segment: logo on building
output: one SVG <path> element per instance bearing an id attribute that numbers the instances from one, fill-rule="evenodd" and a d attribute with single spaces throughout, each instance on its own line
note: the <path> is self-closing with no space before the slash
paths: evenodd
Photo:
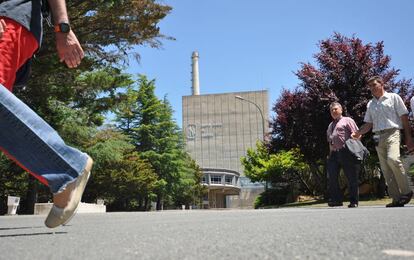
<path id="1" fill-rule="evenodd" d="M 194 140 L 196 136 L 196 125 L 192 124 L 189 124 L 187 127 L 186 131 L 186 135 L 188 140 Z"/>
<path id="2" fill-rule="evenodd" d="M 214 138 L 217 136 L 221 135 L 222 124 L 220 123 L 208 123 L 206 124 L 199 125 L 199 127 L 198 128 L 196 124 L 188 124 L 186 130 L 186 134 L 187 140 L 192 140 L 196 139 L 197 134 L 197 130 L 199 131 L 198 135 L 203 139 Z"/>

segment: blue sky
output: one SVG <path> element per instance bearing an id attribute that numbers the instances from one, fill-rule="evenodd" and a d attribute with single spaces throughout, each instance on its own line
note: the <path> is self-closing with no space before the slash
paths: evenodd
<path id="1" fill-rule="evenodd" d="M 166 94 L 175 111 L 174 116 L 180 127 L 182 123 L 181 102 L 182 96 L 191 94 L 191 55 L 194 50 L 199 51 L 200 88 L 202 94 L 269 89 L 269 99 L 270 109 L 278 98 L 283 88 L 294 89 L 299 82 L 294 74 L 300 67 L 301 62 L 314 62 L 313 55 L 318 52 L 318 42 L 331 36 L 335 31 L 349 37 L 354 35 L 366 43 L 374 43 L 384 41 L 386 54 L 392 56 L 391 65 L 401 70 L 400 77 L 411 78 L 414 73 L 414 56 L 413 51 L 414 41 L 413 20 L 414 0 L 349 0 L 345 1 L 325 0 L 210 0 L 206 1 L 188 0 L 165 0 L 160 2 L 171 6 L 173 10 L 159 25 L 162 33 L 176 38 L 176 41 L 163 41 L 163 49 L 153 49 L 141 45 L 135 49 L 141 56 L 140 63 L 132 61 L 126 72 L 134 74 L 145 74 L 151 79 L 155 79 L 157 88 L 156 93 L 161 99 Z"/>

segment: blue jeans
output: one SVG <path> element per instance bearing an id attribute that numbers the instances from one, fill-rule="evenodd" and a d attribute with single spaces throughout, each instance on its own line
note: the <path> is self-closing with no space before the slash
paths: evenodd
<path id="1" fill-rule="evenodd" d="M 0 149 L 10 158 L 23 168 L 49 187 L 52 193 L 56 193 L 60 192 L 70 183 L 83 173 L 88 158 L 87 155 L 74 148 L 67 146 L 55 130 L 26 105 L 2 85 L 0 83 Z"/>

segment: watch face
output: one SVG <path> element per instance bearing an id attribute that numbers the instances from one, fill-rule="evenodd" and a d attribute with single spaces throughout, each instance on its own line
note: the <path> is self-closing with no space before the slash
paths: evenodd
<path id="1" fill-rule="evenodd" d="M 70 30 L 70 25 L 67 23 L 61 23 L 60 25 L 59 23 L 60 29 L 60 31 L 64 33 L 68 33 Z"/>

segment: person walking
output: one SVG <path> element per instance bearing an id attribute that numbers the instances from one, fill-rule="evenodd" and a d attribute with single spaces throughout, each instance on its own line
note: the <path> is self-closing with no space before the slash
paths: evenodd
<path id="1" fill-rule="evenodd" d="M 327 131 L 327 136 L 330 152 L 327 165 L 330 201 L 328 202 L 328 206 L 332 207 L 339 206 L 343 206 L 343 195 L 339 185 L 339 174 L 342 167 L 348 181 L 348 186 L 350 203 L 347 207 L 354 208 L 358 207 L 359 197 L 358 177 L 361 167 L 361 161 L 356 160 L 355 158 L 347 148 L 345 142 L 350 139 L 352 133 L 358 130 L 358 128 L 353 118 L 342 116 L 343 110 L 341 104 L 337 102 L 330 103 L 330 113 L 333 120 L 329 125 Z"/>
<path id="2" fill-rule="evenodd" d="M 0 149 L 11 159 L 41 182 L 49 187 L 53 195 L 53 206 L 45 221 L 45 225 L 51 229 L 67 223 L 73 217 L 80 202 L 92 168 L 93 160 L 86 154 L 65 144 L 56 131 L 11 92 L 17 82 L 21 83 L 22 69 L 28 66 L 31 58 L 41 45 L 43 16 L 42 12 L 50 8 L 55 28 L 56 47 L 60 61 L 65 63 L 69 68 L 76 68 L 84 57 L 84 53 L 75 34 L 70 27 L 65 0 L 4 0 L 0 4 Z"/>
<path id="3" fill-rule="evenodd" d="M 392 202 L 386 205 L 386 207 L 402 207 L 410 201 L 414 192 L 410 189 L 406 173 L 400 157 L 400 129 L 404 129 L 404 137 L 406 146 L 409 152 L 414 151 L 414 144 L 411 135 L 411 131 L 408 119 L 408 111 L 402 99 L 398 94 L 386 92 L 384 88 L 384 82 L 381 77 L 376 76 L 369 79 L 367 82 L 373 97 L 367 104 L 367 110 L 364 119 L 365 124 L 357 131 L 352 134 L 352 138 L 359 138 L 371 130 L 374 132 L 374 140 L 376 140 L 376 150 L 378 154 L 380 165 L 387 183 L 389 196 L 392 198 Z"/>

